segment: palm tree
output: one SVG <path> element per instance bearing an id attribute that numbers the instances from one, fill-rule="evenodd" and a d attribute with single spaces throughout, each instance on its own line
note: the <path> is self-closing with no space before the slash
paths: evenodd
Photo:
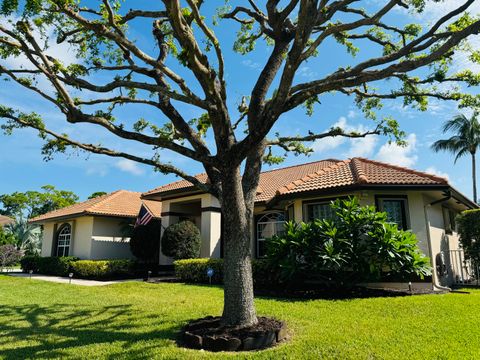
<path id="1" fill-rule="evenodd" d="M 452 130 L 456 133 L 450 138 L 436 141 L 431 147 L 435 152 L 446 151 L 453 153 L 455 156 L 454 164 L 458 159 L 467 154 L 470 153 L 472 160 L 472 170 L 473 192 L 474 202 L 477 203 L 476 172 L 476 152 L 480 144 L 480 124 L 477 118 L 479 114 L 476 110 L 470 119 L 462 114 L 456 116 L 450 120 L 446 121 L 443 126 L 443 133 L 446 133 Z"/>
<path id="2" fill-rule="evenodd" d="M 15 244 L 18 249 L 24 251 L 28 255 L 34 255 L 38 254 L 40 248 L 40 244 L 41 228 L 37 225 L 33 225 L 29 223 L 25 220 L 21 218 L 17 218 L 15 222 L 5 226 L 5 232 L 12 235 L 16 240 Z"/>

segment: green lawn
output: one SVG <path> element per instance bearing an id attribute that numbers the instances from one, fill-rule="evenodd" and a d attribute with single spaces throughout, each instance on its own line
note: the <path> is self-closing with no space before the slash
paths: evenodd
<path id="1" fill-rule="evenodd" d="M 166 358 L 220 358 L 226 355 L 177 348 L 174 339 L 179 328 L 189 320 L 209 315 L 219 315 L 222 308 L 222 292 L 220 288 L 177 284 L 150 284 L 131 282 L 102 287 L 84 287 L 0 276 L 0 359 L 56 358 L 111 359 Z M 286 320 L 292 333 L 292 341 L 272 349 L 252 353 L 232 354 L 240 358 L 287 359 L 474 359 L 480 358 L 480 290 L 467 294 L 426 295 L 409 297 L 361 299 L 342 301 L 313 300 L 309 301 L 295 301 L 263 298 L 256 301 L 259 314 Z"/>

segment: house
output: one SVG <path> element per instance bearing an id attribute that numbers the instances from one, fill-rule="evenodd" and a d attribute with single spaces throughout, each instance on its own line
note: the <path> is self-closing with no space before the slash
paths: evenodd
<path id="1" fill-rule="evenodd" d="M 265 252 L 265 240 L 283 229 L 283 222 L 287 219 L 292 219 L 298 222 L 328 217 L 332 215 L 329 203 L 338 197 L 357 196 L 363 205 L 375 205 L 378 210 L 385 211 L 391 221 L 397 223 L 400 228 L 413 231 L 417 236 L 421 250 L 431 258 L 433 269 L 440 269 L 432 277 L 435 286 L 448 285 L 454 281 L 452 273 L 443 271 L 450 252 L 459 249 L 458 235 L 455 231 L 455 215 L 464 210 L 479 207 L 451 186 L 445 178 L 381 162 L 360 158 L 353 158 L 343 161 L 332 159 L 324 160 L 262 172 L 255 201 L 255 222 L 252 231 L 252 253 L 256 257 L 262 257 Z M 185 179 L 155 189 L 143 194 L 142 198 L 146 200 L 158 201 L 162 203 L 161 223 L 163 228 L 183 219 L 190 219 L 199 227 L 202 236 L 201 257 L 209 257 L 218 258 L 222 256 L 221 221 L 221 213 L 219 201 L 212 195 L 201 191 Z M 161 253 L 159 261 L 161 266 L 171 264 L 172 260 Z M 208 181 L 205 173 L 195 176 L 202 182 Z"/>
<path id="2" fill-rule="evenodd" d="M 139 212 L 142 202 L 148 208 L 155 218 L 160 219 L 161 203 L 146 200 L 142 201 L 140 197 L 142 193 L 123 190 L 119 190 L 114 192 L 41 215 L 31 219 L 30 223 L 38 224 L 43 226 L 43 235 L 41 256 L 74 256 L 84 259 L 104 259 L 133 258 L 129 245 L 129 238 L 125 236 L 125 226 L 133 223 Z"/>
<path id="3" fill-rule="evenodd" d="M 6 216 L 0 215 L 0 227 L 3 227 L 9 224 L 14 223 L 15 220 L 11 218 Z"/>

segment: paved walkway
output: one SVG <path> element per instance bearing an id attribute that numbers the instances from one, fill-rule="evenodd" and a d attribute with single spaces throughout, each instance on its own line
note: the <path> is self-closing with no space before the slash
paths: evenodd
<path id="1" fill-rule="evenodd" d="M 70 283 L 74 285 L 89 286 L 103 286 L 108 285 L 130 281 L 144 281 L 141 279 L 129 279 L 125 280 L 105 281 L 98 281 L 92 280 L 78 279 L 72 278 Z M 32 274 L 31 277 L 32 279 L 52 282 L 69 284 L 71 279 L 63 277 L 42 275 L 36 274 Z M 29 279 L 31 274 L 21 273 L 8 273 L 10 276 Z"/>

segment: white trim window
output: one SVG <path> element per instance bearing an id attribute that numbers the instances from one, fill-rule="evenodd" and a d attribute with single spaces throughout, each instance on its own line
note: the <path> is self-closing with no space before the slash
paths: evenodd
<path id="1" fill-rule="evenodd" d="M 58 233 L 57 237 L 56 256 L 58 257 L 69 256 L 72 233 L 72 228 L 70 224 L 67 224 L 63 225 Z"/>
<path id="2" fill-rule="evenodd" d="M 323 219 L 330 220 L 335 217 L 335 213 L 331 206 L 331 202 L 315 202 L 311 203 L 304 204 L 304 209 L 306 213 L 305 221 L 311 222 L 317 219 Z"/>
<path id="3" fill-rule="evenodd" d="M 285 224 L 286 218 L 284 212 L 272 212 L 261 215 L 258 219 L 257 222 L 257 232 L 256 237 L 257 241 L 256 245 L 256 253 L 258 258 L 264 257 L 266 254 L 266 248 L 265 241 L 270 238 L 276 235 L 281 236 L 285 231 Z"/>

